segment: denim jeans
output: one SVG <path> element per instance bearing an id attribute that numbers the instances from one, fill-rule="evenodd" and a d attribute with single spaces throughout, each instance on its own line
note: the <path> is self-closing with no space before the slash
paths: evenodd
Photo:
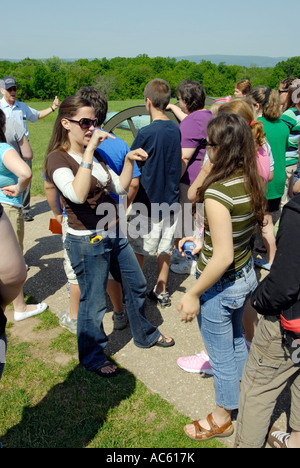
<path id="1" fill-rule="evenodd" d="M 245 305 L 250 293 L 253 292 L 257 285 L 256 275 L 253 266 L 249 271 L 242 269 L 242 277 L 232 282 L 225 282 L 219 281 L 211 288 L 200 297 L 200 303 L 201 309 L 198 317 L 198 321 L 202 337 L 208 353 L 214 377 L 215 395 L 217 405 L 228 410 L 233 410 L 238 408 L 240 389 L 240 383 L 243 371 L 248 355 L 245 341 L 242 335 L 242 322 Z"/>
<path id="2" fill-rule="evenodd" d="M 160 336 L 159 330 L 148 321 L 144 313 L 146 290 L 146 281 L 135 255 L 126 238 L 114 238 L 106 237 L 91 244 L 91 236 L 76 236 L 68 233 L 64 244 L 77 277 L 81 293 L 78 316 L 77 334 L 79 357 L 81 363 L 90 370 L 94 370 L 101 366 L 106 360 L 104 350 L 108 340 L 104 330 L 102 321 L 106 310 L 106 290 L 109 270 L 117 281 L 121 282 L 129 321 L 135 345 L 142 348 L 148 348 L 154 345 Z"/>

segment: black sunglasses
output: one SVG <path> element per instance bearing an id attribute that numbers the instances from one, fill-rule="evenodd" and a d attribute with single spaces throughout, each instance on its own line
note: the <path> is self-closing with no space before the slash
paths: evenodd
<path id="1" fill-rule="evenodd" d="M 207 146 L 213 147 L 220 146 L 217 144 L 208 142 L 207 139 L 203 138 L 204 139 L 200 139 L 200 143 L 199 145 L 200 149 L 203 149 L 209 147 Z"/>
<path id="2" fill-rule="evenodd" d="M 96 127 L 98 122 L 98 119 L 93 119 L 83 118 L 78 121 L 70 119 L 67 119 L 68 121 L 79 124 L 80 128 L 84 130 L 86 130 L 90 128 L 92 126 Z"/>
<path id="3" fill-rule="evenodd" d="M 283 93 L 287 93 L 288 92 L 288 88 L 287 90 L 278 90 L 279 94 Z"/>

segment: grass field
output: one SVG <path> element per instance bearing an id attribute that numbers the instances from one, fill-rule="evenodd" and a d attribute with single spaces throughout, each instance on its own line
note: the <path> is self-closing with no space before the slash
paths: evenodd
<path id="1" fill-rule="evenodd" d="M 223 447 L 219 442 L 213 441 L 201 444 L 189 440 L 183 433 L 183 427 L 189 420 L 156 394 L 150 392 L 133 374 L 123 369 L 119 376 L 111 380 L 102 379 L 84 370 L 78 363 L 76 337 L 59 327 L 58 318 L 48 310 L 38 318 L 40 325 L 33 329 L 33 341 L 25 341 L 15 332 L 14 323 L 7 323 L 8 349 L 6 366 L 0 385 L 0 440 L 6 448 L 26 447 L 35 448 L 161 448 L 219 448 Z M 29 124 L 30 140 L 34 153 L 32 195 L 43 195 L 43 186 L 42 171 L 44 158 L 57 112 L 34 124 Z M 116 111 L 144 102 L 109 102 L 109 110 Z M 58 354 L 69 357 L 66 364 L 58 364 L 55 358 Z M 34 108 L 43 109 L 52 103 L 31 103 Z M 122 132 L 129 138 L 129 132 Z"/>

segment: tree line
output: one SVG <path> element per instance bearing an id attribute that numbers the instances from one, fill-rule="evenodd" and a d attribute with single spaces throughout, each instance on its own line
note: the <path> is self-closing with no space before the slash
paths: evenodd
<path id="1" fill-rule="evenodd" d="M 133 58 L 118 57 L 110 59 L 79 59 L 71 62 L 55 57 L 42 60 L 27 58 L 17 62 L 5 60 L 0 61 L 0 78 L 7 76 L 14 76 L 18 85 L 18 100 L 51 100 L 57 94 L 61 100 L 73 94 L 82 86 L 94 86 L 102 90 L 109 100 L 142 99 L 145 85 L 152 79 L 158 77 L 162 78 L 169 82 L 172 90 L 172 97 L 176 97 L 176 88 L 183 79 L 189 79 L 199 81 L 205 89 L 207 96 L 225 96 L 229 94 L 233 94 L 235 83 L 248 78 L 254 87 L 263 84 L 269 87 L 277 88 L 281 80 L 289 76 L 300 77 L 300 57 L 294 57 L 279 63 L 273 68 L 262 68 L 254 65 L 248 68 L 236 65 L 228 65 L 221 63 L 217 65 L 205 60 L 198 63 L 187 60 L 178 60 L 168 57 L 159 57 L 151 58 L 145 54 Z"/>

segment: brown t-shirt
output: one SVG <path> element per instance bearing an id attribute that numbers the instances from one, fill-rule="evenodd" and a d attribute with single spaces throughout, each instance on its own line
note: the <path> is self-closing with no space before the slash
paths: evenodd
<path id="1" fill-rule="evenodd" d="M 104 213 L 100 215 L 96 213 L 97 209 L 100 204 L 107 203 L 114 206 L 114 219 L 117 219 L 116 210 L 116 201 L 109 195 L 110 189 L 111 177 L 108 172 L 109 181 L 105 188 L 93 175 L 91 178 L 91 186 L 86 201 L 81 204 L 73 202 L 64 196 L 57 186 L 57 189 L 62 199 L 62 200 L 68 220 L 69 227 L 75 230 L 96 230 L 98 222 L 108 214 Z M 78 162 L 66 152 L 54 152 L 49 156 L 47 164 L 47 176 L 53 184 L 53 175 L 56 170 L 60 168 L 67 168 L 71 169 L 75 177 L 80 166 Z M 104 162 L 99 154 L 96 151 L 94 155 L 101 164 L 107 170 Z"/>

